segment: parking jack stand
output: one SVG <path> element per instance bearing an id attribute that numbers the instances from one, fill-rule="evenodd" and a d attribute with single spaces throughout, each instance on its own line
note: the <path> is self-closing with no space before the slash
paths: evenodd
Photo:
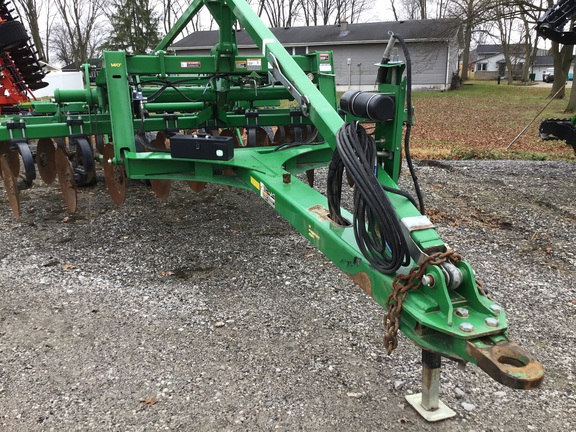
<path id="1" fill-rule="evenodd" d="M 456 413 L 439 400 L 441 357 L 439 354 L 430 352 L 422 349 L 422 393 L 405 396 L 408 403 L 427 421 L 433 422 L 453 417 Z"/>

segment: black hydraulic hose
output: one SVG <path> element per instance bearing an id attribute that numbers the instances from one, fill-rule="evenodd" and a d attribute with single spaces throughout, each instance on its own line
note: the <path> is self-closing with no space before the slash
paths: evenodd
<path id="1" fill-rule="evenodd" d="M 413 118 L 412 95 L 412 74 L 411 57 L 406 42 L 400 35 L 395 34 L 391 36 L 398 40 L 403 50 L 405 58 L 406 68 L 407 88 L 406 95 L 407 115 L 407 119 L 404 142 L 404 150 L 407 163 L 413 182 L 419 205 L 419 210 L 421 214 L 425 214 L 424 200 L 422 194 L 412 161 L 410 150 L 410 137 Z"/>
<path id="2" fill-rule="evenodd" d="M 402 266 L 408 265 L 410 261 L 409 247 L 396 212 L 387 194 L 392 193 L 401 195 L 409 200 L 416 207 L 416 201 L 407 193 L 381 184 L 376 177 L 378 166 L 375 141 L 358 123 L 346 123 L 338 132 L 336 137 L 337 147 L 329 167 L 327 183 L 327 195 L 330 218 L 339 225 L 347 226 L 351 224 L 342 216 L 340 207 L 343 172 L 345 167 L 355 184 L 353 223 L 355 237 L 360 250 L 369 263 L 380 272 L 387 274 L 393 274 Z M 407 118 L 404 142 L 404 151 L 417 196 L 420 213 L 425 214 L 424 202 L 410 154 L 410 136 L 413 119 L 412 96 L 412 71 L 410 54 L 403 37 L 394 34 L 393 36 L 401 45 L 406 59 L 407 89 L 406 96 Z M 393 43 L 389 43 L 386 53 L 392 49 Z"/>
<path id="3" fill-rule="evenodd" d="M 383 187 L 376 178 L 375 173 L 377 161 L 376 154 L 376 147 L 374 141 L 358 123 L 347 123 L 337 132 L 337 150 L 338 154 L 333 161 L 333 174 L 329 181 L 329 198 L 334 206 L 334 199 L 334 184 L 342 180 L 342 166 L 344 166 L 355 182 L 353 224 L 354 232 L 357 243 L 362 254 L 375 269 L 386 274 L 393 274 L 403 265 L 408 265 L 410 261 L 409 249 L 394 208 Z M 346 220 L 341 217 L 334 222 L 345 224 Z"/>

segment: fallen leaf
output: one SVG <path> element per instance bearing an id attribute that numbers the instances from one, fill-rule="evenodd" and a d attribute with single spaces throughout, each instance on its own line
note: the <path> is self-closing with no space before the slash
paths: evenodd
<path id="1" fill-rule="evenodd" d="M 63 264 L 63 269 L 66 270 L 71 270 L 77 268 L 75 265 L 69 264 L 65 264 L 64 266 Z"/>
<path id="2" fill-rule="evenodd" d="M 305 256 L 309 258 L 314 256 L 314 254 L 312 253 L 308 254 Z"/>
<path id="3" fill-rule="evenodd" d="M 146 398 L 142 398 L 141 397 L 140 402 L 145 404 L 148 405 L 154 405 L 159 402 L 158 401 L 156 398 L 152 397 L 148 397 Z"/>
<path id="4" fill-rule="evenodd" d="M 399 419 L 399 422 L 403 424 L 411 423 L 414 422 L 410 419 L 404 417 Z"/>
<path id="5" fill-rule="evenodd" d="M 547 254 L 551 254 L 553 250 L 552 249 L 551 247 L 547 247 L 546 249 L 545 247 L 545 251 Z"/>

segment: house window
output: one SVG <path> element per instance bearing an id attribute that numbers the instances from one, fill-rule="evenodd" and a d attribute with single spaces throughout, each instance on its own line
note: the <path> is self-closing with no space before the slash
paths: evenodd
<path id="1" fill-rule="evenodd" d="M 297 55 L 303 55 L 307 53 L 307 48 L 305 47 L 294 47 L 294 54 Z"/>
<path id="2" fill-rule="evenodd" d="M 477 63 L 476 66 L 476 71 L 486 71 L 487 69 L 487 63 Z"/>

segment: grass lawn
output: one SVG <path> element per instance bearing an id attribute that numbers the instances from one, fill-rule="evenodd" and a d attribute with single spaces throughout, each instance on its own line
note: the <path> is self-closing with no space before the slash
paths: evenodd
<path id="1" fill-rule="evenodd" d="M 481 158 L 504 159 L 567 160 L 575 161 L 574 151 L 562 141 L 541 141 L 538 132 L 540 121 L 547 118 L 568 118 L 572 115 L 563 113 L 568 100 L 554 100 L 536 119 L 507 152 L 506 147 L 534 118 L 547 103 L 550 87 L 497 84 L 497 82 L 469 81 L 460 90 L 443 92 L 433 91 L 413 91 L 413 105 L 415 109 L 415 124 L 412 130 L 411 151 L 414 158 L 425 159 L 460 159 Z"/>

